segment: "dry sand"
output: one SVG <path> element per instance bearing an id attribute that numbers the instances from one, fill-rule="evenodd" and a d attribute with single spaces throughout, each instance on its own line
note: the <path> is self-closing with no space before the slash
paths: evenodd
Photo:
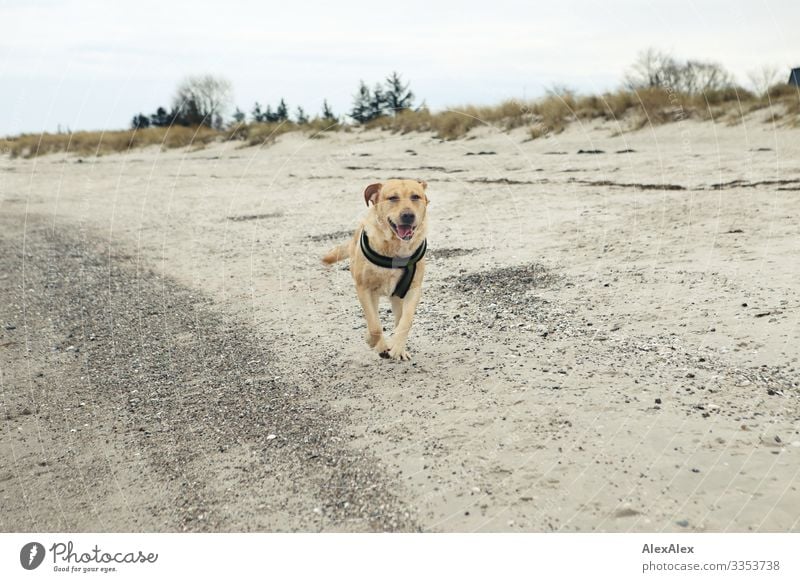
<path id="1" fill-rule="evenodd" d="M 313 139 L 291 133 L 260 149 L 222 143 L 199 151 L 144 150 L 93 159 L 56 155 L 30 160 L 0 159 L 0 422 L 0 529 L 77 531 L 384 530 L 464 531 L 800 531 L 800 411 L 798 404 L 800 133 L 751 118 L 736 126 L 686 121 L 615 136 L 615 125 L 572 125 L 563 135 L 527 142 L 523 133 L 482 130 L 461 141 L 442 142 L 428 135 L 353 131 Z M 381 361 L 363 342 L 365 324 L 346 269 L 324 269 L 318 260 L 333 243 L 350 235 L 363 210 L 364 185 L 388 177 L 420 177 L 430 182 L 430 259 L 424 293 L 410 338 L 411 363 Z M 389 331 L 388 302 L 381 311 Z"/>

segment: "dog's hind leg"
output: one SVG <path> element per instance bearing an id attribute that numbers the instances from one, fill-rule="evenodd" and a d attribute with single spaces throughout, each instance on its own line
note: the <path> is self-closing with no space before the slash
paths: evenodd
<path id="1" fill-rule="evenodd" d="M 384 352 L 387 348 L 383 336 L 383 332 L 378 313 L 378 302 L 379 298 L 378 294 L 365 289 L 357 289 L 358 297 L 363 309 L 367 323 L 367 329 L 366 340 L 369 346 L 373 348 L 380 353 Z"/>

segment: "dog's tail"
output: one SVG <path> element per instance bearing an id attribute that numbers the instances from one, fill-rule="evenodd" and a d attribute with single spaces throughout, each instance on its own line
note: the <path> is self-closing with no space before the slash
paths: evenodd
<path id="1" fill-rule="evenodd" d="M 349 257 L 352 241 L 348 241 L 333 248 L 322 258 L 322 262 L 327 265 L 331 265 L 342 260 Z"/>

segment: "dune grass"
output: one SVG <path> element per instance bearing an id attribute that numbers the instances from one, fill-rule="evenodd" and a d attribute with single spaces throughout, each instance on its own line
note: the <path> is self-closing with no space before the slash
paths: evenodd
<path id="1" fill-rule="evenodd" d="M 71 133 L 48 134 L 25 134 L 0 140 L 0 151 L 5 151 L 13 158 L 19 157 L 28 158 L 54 153 L 63 152 L 86 156 L 97 156 L 126 151 L 130 149 L 148 146 L 159 146 L 165 148 L 174 148 L 192 146 L 203 146 L 219 139 L 219 132 L 206 128 L 173 127 L 171 128 L 154 128 L 100 132 L 96 131 L 82 131 Z"/>
<path id="2" fill-rule="evenodd" d="M 570 123 L 600 120 L 617 124 L 619 132 L 634 131 L 645 127 L 687 119 L 712 120 L 729 124 L 739 123 L 745 115 L 765 109 L 764 121 L 791 127 L 800 127 L 800 87 L 783 84 L 772 86 L 764 95 L 757 95 L 743 88 L 734 87 L 697 95 L 682 94 L 659 88 L 632 90 L 623 89 L 598 95 L 581 96 L 568 91 L 553 91 L 541 99 L 528 101 L 507 100 L 495 106 L 464 106 L 433 113 L 426 108 L 405 111 L 393 116 L 382 117 L 367 124 L 367 129 L 379 129 L 395 133 L 428 132 L 440 139 L 451 140 L 465 137 L 475 128 L 486 126 L 505 131 L 525 127 L 531 140 L 561 133 Z M 86 156 L 99 156 L 152 145 L 164 149 L 185 147 L 202 148 L 211 142 L 236 141 L 244 147 L 272 144 L 283 133 L 302 131 L 313 137 L 320 137 L 330 131 L 349 131 L 353 126 L 317 119 L 301 125 L 292 122 L 272 123 L 242 123 L 220 130 L 203 127 L 180 127 L 94 132 L 28 134 L 0 139 L 0 152 L 15 157 L 30 158 L 42 155 L 62 152 Z"/>
<path id="3" fill-rule="evenodd" d="M 401 133 L 420 131 L 432 132 L 438 138 L 448 140 L 464 137 L 473 128 L 485 125 L 504 130 L 527 126 L 531 140 L 561 133 L 571 122 L 601 120 L 618 124 L 620 132 L 687 119 L 712 120 L 730 124 L 739 122 L 743 116 L 758 110 L 770 108 L 772 113 L 765 121 L 777 119 L 792 127 L 800 126 L 800 88 L 787 85 L 779 85 L 770 89 L 769 94 L 758 96 L 745 89 L 737 87 L 695 95 L 682 94 L 659 88 L 637 90 L 621 90 L 600 95 L 580 96 L 568 91 L 554 92 L 539 100 L 525 102 L 510 100 L 493 107 L 462 107 L 434 114 L 427 110 L 409 111 L 393 117 L 376 120 L 370 126 Z"/>
<path id="4" fill-rule="evenodd" d="M 267 145 L 274 142 L 278 136 L 289 132 L 302 131 L 313 137 L 320 137 L 325 131 L 334 131 L 340 129 L 340 124 L 331 121 L 317 118 L 301 125 L 290 121 L 285 122 L 240 124 L 222 132 L 225 140 L 240 140 L 250 146 Z"/>
<path id="5" fill-rule="evenodd" d="M 169 127 L 152 127 L 144 129 L 111 131 L 82 131 L 70 133 L 60 133 L 26 134 L 0 139 L 0 154 L 6 153 L 12 158 L 30 158 L 55 153 L 67 153 L 85 156 L 100 156 L 153 145 L 165 149 L 188 147 L 199 150 L 211 143 L 227 141 L 241 142 L 245 145 L 252 146 L 272 143 L 279 135 L 294 131 L 303 131 L 315 136 L 322 132 L 338 129 L 338 124 L 316 119 L 300 126 L 292 122 L 239 124 L 223 130 L 216 130 L 204 126 L 196 127 L 173 126 Z"/>

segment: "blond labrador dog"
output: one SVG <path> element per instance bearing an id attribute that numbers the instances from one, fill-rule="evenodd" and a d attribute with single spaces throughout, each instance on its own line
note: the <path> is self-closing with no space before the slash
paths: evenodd
<path id="1" fill-rule="evenodd" d="M 426 212 L 429 201 L 426 193 L 427 183 L 420 180 L 395 179 L 369 185 L 363 194 L 368 208 L 367 215 L 351 240 L 332 249 L 321 260 L 328 266 L 349 257 L 351 274 L 354 280 L 357 294 L 367 321 L 367 343 L 382 357 L 397 360 L 410 360 L 410 353 L 405 349 L 413 318 L 421 297 L 421 288 L 424 275 L 427 227 Z M 388 341 L 383 338 L 383 327 L 379 319 L 378 306 L 381 295 L 390 297 L 395 323 L 394 333 Z"/>

